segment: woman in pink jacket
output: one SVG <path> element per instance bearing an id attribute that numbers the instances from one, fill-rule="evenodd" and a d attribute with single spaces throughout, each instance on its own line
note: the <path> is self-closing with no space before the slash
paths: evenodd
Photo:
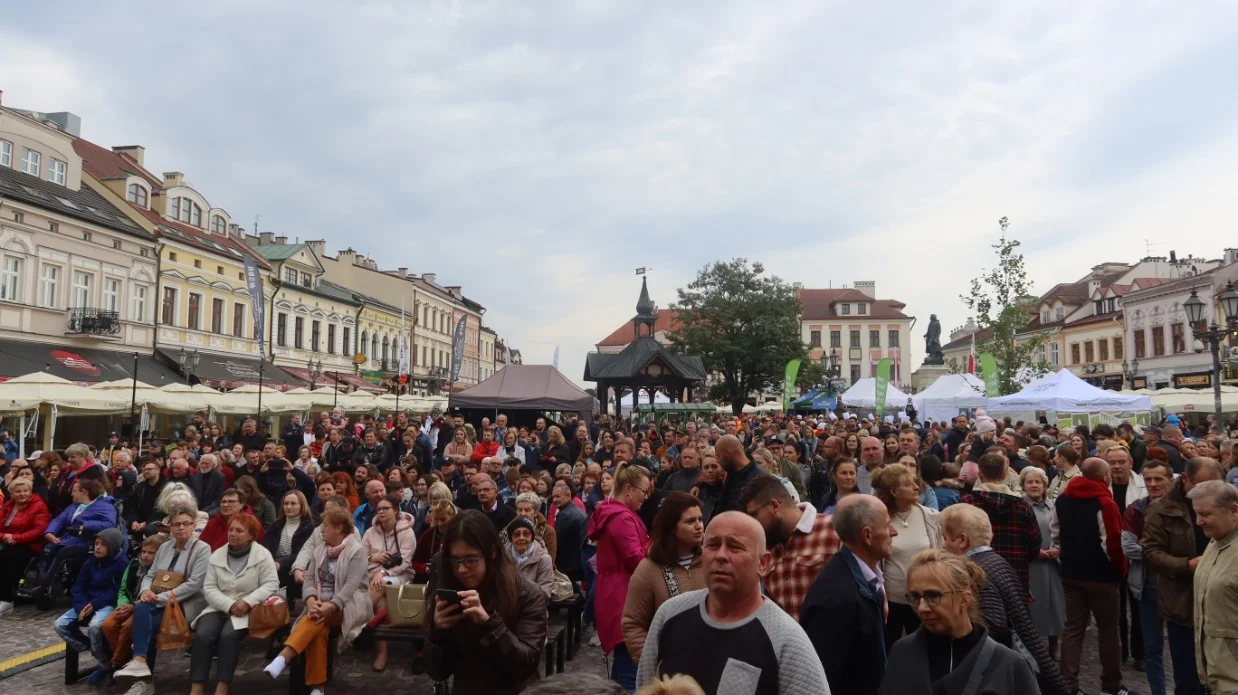
<path id="1" fill-rule="evenodd" d="M 368 560 L 369 592 L 375 615 L 387 609 L 386 596 L 386 586 L 411 582 L 414 576 L 412 562 L 416 547 L 416 535 L 413 528 L 414 521 L 412 515 L 400 511 L 401 496 L 390 494 L 380 500 L 376 505 L 374 523 L 363 536 L 364 549 Z M 384 670 L 387 663 L 387 642 L 378 640 L 376 658 L 372 668 L 376 671 Z"/>
<path id="2" fill-rule="evenodd" d="M 624 462 L 616 469 L 612 493 L 598 505 L 590 519 L 588 537 L 597 542 L 597 569 L 595 603 L 597 631 L 605 654 L 613 653 L 611 677 L 630 693 L 635 689 L 636 666 L 623 641 L 621 621 L 628 585 L 635 570 L 645 555 L 648 539 L 647 529 L 637 513 L 653 490 L 653 483 L 649 471 L 642 466 Z"/>

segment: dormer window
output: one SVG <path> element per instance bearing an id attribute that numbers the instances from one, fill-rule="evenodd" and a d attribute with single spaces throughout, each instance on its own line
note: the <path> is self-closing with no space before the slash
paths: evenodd
<path id="1" fill-rule="evenodd" d="M 298 280 L 298 273 L 296 269 L 292 268 L 287 268 L 285 271 L 285 281 L 290 284 L 297 284 Z"/>
<path id="2" fill-rule="evenodd" d="M 850 315 L 851 304 L 841 304 L 841 315 Z"/>
<path id="3" fill-rule="evenodd" d="M 40 172 L 40 168 L 41 156 L 39 152 L 31 150 L 27 148 L 23 148 L 22 161 L 22 169 L 25 173 L 38 176 Z"/>
<path id="4" fill-rule="evenodd" d="M 196 227 L 202 228 L 202 211 L 201 207 L 188 198 L 183 197 L 179 197 L 172 200 L 172 212 L 171 217 L 185 223 L 189 223 Z"/>
<path id="5" fill-rule="evenodd" d="M 1042 324 L 1048 324 L 1050 321 L 1050 312 L 1047 308 L 1041 311 L 1041 320 Z"/>
<path id="6" fill-rule="evenodd" d="M 1094 314 L 1099 315 L 1104 313 L 1104 304 L 1103 300 L 1094 300 Z"/>
<path id="7" fill-rule="evenodd" d="M 1117 298 L 1110 298 L 1106 300 L 1106 311 L 1110 313 L 1117 311 Z"/>
<path id="8" fill-rule="evenodd" d="M 148 207 L 148 193 L 146 188 L 136 183 L 128 185 L 127 196 L 127 200 L 143 208 Z"/>
<path id="9" fill-rule="evenodd" d="M 51 157 L 49 163 L 47 180 L 53 183 L 64 185 L 66 181 L 67 167 L 67 163 Z"/>
<path id="10" fill-rule="evenodd" d="M 867 304 L 863 303 L 858 303 L 858 315 L 867 315 Z"/>
<path id="11" fill-rule="evenodd" d="M 1055 313 L 1055 320 L 1060 321 L 1064 320 L 1064 307 L 1057 307 Z"/>
<path id="12" fill-rule="evenodd" d="M 216 234 L 225 235 L 227 230 L 227 224 L 223 217 L 219 215 L 213 215 L 211 219 L 211 231 Z"/>

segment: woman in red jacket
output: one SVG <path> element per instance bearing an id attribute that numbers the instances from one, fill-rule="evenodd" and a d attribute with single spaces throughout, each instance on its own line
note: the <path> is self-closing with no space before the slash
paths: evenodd
<path id="1" fill-rule="evenodd" d="M 13 610 L 14 593 L 17 583 L 31 559 L 39 555 L 43 547 L 43 537 L 50 523 L 50 512 L 42 498 L 34 494 L 31 479 L 16 476 L 8 485 L 10 499 L 0 505 L 0 616 Z"/>

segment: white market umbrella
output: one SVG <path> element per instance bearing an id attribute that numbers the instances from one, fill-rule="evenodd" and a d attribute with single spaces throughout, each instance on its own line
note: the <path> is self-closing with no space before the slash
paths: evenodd
<path id="1" fill-rule="evenodd" d="M 46 372 L 35 372 L 0 383 L 0 407 L 12 410 L 23 410 L 35 407 L 41 404 L 54 405 L 62 412 L 68 413 L 79 412 L 103 413 L 128 411 L 130 407 L 130 398 L 118 398 L 114 393 L 104 390 L 92 390 Z"/>

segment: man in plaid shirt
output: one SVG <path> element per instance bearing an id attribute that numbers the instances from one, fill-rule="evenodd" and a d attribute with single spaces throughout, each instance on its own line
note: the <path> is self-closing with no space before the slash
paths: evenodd
<path id="1" fill-rule="evenodd" d="M 827 563 L 839 551 L 840 541 L 833 528 L 831 517 L 818 513 L 811 504 L 805 503 L 797 505 L 779 479 L 769 476 L 760 476 L 748 484 L 742 491 L 739 504 L 746 513 L 758 520 L 765 530 L 767 547 L 773 554 L 772 564 L 762 580 L 766 595 L 772 599 L 791 617 L 798 622 L 805 598 L 814 580 Z"/>
<path id="2" fill-rule="evenodd" d="M 1039 525 L 1033 510 L 1022 498 L 1004 483 L 1008 461 L 1002 454 L 986 453 L 978 461 L 979 479 L 972 492 L 963 497 L 963 501 L 984 510 L 989 517 L 993 532 L 991 547 L 1014 568 L 1025 588 L 1029 589 L 1029 563 L 1038 558 L 1041 545 L 1041 537 Z"/>

